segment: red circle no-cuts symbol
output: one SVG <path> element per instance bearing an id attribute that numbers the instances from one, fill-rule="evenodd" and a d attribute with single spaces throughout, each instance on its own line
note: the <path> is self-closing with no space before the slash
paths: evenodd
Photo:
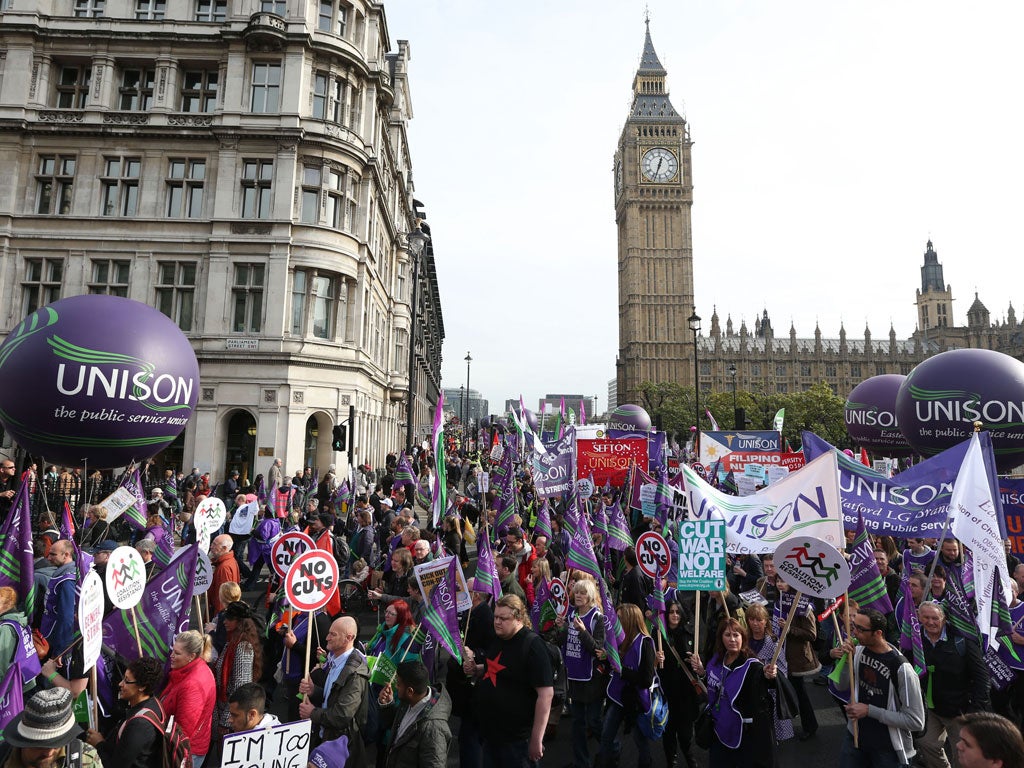
<path id="1" fill-rule="evenodd" d="M 285 590 L 289 603 L 295 608 L 301 611 L 314 611 L 326 605 L 334 595 L 338 587 L 338 565 L 332 554 L 321 550 L 314 549 L 299 555 L 292 563 L 285 577 Z"/>
<path id="2" fill-rule="evenodd" d="M 654 531 L 646 531 L 639 536 L 636 543 L 636 552 L 639 568 L 648 576 L 654 580 L 667 575 L 671 566 L 671 556 L 668 545 L 664 537 Z"/>

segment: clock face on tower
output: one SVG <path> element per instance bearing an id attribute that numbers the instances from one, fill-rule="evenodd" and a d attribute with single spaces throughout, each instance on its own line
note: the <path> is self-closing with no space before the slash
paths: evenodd
<path id="1" fill-rule="evenodd" d="M 656 182 L 668 182 L 676 176 L 678 169 L 678 161 L 675 155 L 668 148 L 656 147 L 646 151 L 641 160 L 641 169 L 645 179 Z"/>

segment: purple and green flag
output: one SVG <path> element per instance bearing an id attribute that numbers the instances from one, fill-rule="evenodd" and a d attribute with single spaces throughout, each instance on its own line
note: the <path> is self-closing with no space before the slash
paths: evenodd
<path id="1" fill-rule="evenodd" d="M 545 536 L 550 543 L 553 535 L 550 518 L 550 509 L 547 499 L 542 499 L 537 510 L 537 518 L 533 533 L 535 538 L 538 536 Z"/>
<path id="2" fill-rule="evenodd" d="M 900 588 L 902 598 L 898 603 L 900 607 L 899 615 L 896 616 L 900 631 L 899 644 L 900 649 L 909 660 L 919 676 L 924 675 L 927 666 L 924 653 L 920 624 L 909 583 L 909 570 L 905 569 L 901 577 Z"/>
<path id="3" fill-rule="evenodd" d="M 603 577 L 598 577 L 598 584 L 603 616 L 606 625 L 605 644 L 606 657 L 612 669 L 621 675 L 622 669 L 619 646 L 625 639 L 625 633 L 618 616 L 607 585 Z"/>
<path id="4" fill-rule="evenodd" d="M 648 596 L 647 601 L 648 606 L 651 612 L 652 635 L 656 636 L 659 634 L 668 640 L 666 621 L 666 607 L 664 593 L 659 582 L 655 587 L 651 595 Z"/>
<path id="5" fill-rule="evenodd" d="M 850 598 L 856 601 L 860 607 L 874 609 L 884 613 L 892 612 L 893 607 L 874 556 L 873 546 L 865 527 L 863 518 L 859 513 L 856 531 L 849 557 L 849 563 L 851 571 L 851 581 L 848 592 Z"/>
<path id="6" fill-rule="evenodd" d="M 490 594 L 495 602 L 502 597 L 501 587 L 493 551 L 487 535 L 477 535 L 477 561 L 475 574 L 471 590 Z"/>
<path id="7" fill-rule="evenodd" d="M 534 602 L 530 609 L 530 615 L 533 631 L 540 632 L 545 624 L 555 620 L 556 614 L 554 603 L 551 595 L 547 578 L 543 578 L 536 589 Z"/>
<path id="8" fill-rule="evenodd" d="M 609 508 L 607 518 L 608 544 L 611 549 L 618 551 L 623 551 L 634 546 L 627 522 L 619 501 L 615 501 Z"/>
<path id="9" fill-rule="evenodd" d="M 416 480 L 410 460 L 407 454 L 403 451 L 399 456 L 394 475 L 394 486 L 398 488 L 410 485 L 415 485 Z"/>
<path id="10" fill-rule="evenodd" d="M 456 557 L 451 557 L 445 576 L 431 590 L 427 607 L 423 615 L 422 622 L 430 635 L 451 654 L 454 659 L 461 665 L 462 661 L 462 646 L 459 627 L 457 602 L 458 588 Z"/>
<path id="11" fill-rule="evenodd" d="M 578 493 L 575 489 L 571 492 L 570 501 L 565 514 L 565 520 L 571 531 L 571 535 L 566 560 L 566 565 L 571 568 L 577 568 L 593 575 L 596 579 L 600 578 L 600 572 L 593 546 L 590 527 L 585 515 L 581 513 Z"/>
<path id="12" fill-rule="evenodd" d="M 144 531 L 147 526 L 147 503 L 142 482 L 140 478 L 139 469 L 135 470 L 124 477 L 119 486 L 126 489 L 135 498 L 135 503 L 124 511 L 123 516 L 132 527 L 139 531 Z"/>
<path id="13" fill-rule="evenodd" d="M 26 614 L 30 616 L 34 613 L 38 596 L 34 584 L 34 563 L 30 506 L 30 483 L 22 483 L 7 516 L 0 528 L 0 586 L 10 586 L 16 591 L 20 603 L 24 606 Z"/>
<path id="14" fill-rule="evenodd" d="M 158 659 L 168 659 L 170 647 L 176 634 L 188 629 L 198 555 L 198 544 L 179 549 L 171 563 L 146 583 L 142 598 L 135 610 L 143 655 Z M 103 642 L 129 660 L 140 658 L 132 623 L 131 611 L 115 610 L 103 621 Z"/>

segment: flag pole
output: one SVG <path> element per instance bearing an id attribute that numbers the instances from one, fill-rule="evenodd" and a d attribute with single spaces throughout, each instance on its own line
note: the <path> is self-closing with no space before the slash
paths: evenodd
<path id="1" fill-rule="evenodd" d="M 93 707 L 93 718 L 94 726 L 98 731 L 99 725 L 98 686 L 97 677 L 97 672 L 95 664 L 94 664 L 90 671 L 90 683 Z"/>
<path id="2" fill-rule="evenodd" d="M 700 652 L 699 638 L 700 632 L 700 599 L 701 591 L 696 589 L 695 594 L 694 630 L 694 648 L 696 653 Z"/>
<path id="3" fill-rule="evenodd" d="M 130 609 L 138 650 L 140 659 L 143 657 L 143 653 L 140 635 L 137 622 L 137 618 L 135 606 Z"/>
<path id="4" fill-rule="evenodd" d="M 851 620 L 849 602 L 849 594 L 847 591 L 844 595 L 844 620 L 847 638 L 851 637 Z M 855 688 L 855 677 L 853 665 L 853 654 L 849 654 L 848 663 L 849 668 L 848 673 L 849 677 L 851 702 L 854 702 L 857 692 Z M 857 720 L 854 720 L 853 727 L 854 748 L 859 748 L 859 724 Z"/>
<path id="5" fill-rule="evenodd" d="M 797 612 L 802 594 L 798 589 L 794 593 L 793 605 L 790 610 L 778 640 L 770 664 L 775 665 L 780 654 L 783 648 L 784 642 L 794 618 Z"/>
<path id="6" fill-rule="evenodd" d="M 307 632 L 305 652 L 305 658 L 304 679 L 309 679 L 311 650 L 312 632 L 310 631 L 313 621 L 313 612 L 309 611 L 307 614 Z M 308 694 L 305 694 L 303 701 L 308 701 Z"/>

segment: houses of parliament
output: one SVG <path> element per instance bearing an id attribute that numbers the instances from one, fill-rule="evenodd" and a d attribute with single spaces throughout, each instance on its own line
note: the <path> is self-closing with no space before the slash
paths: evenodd
<path id="1" fill-rule="evenodd" d="M 696 313 L 691 223 L 693 188 L 689 126 L 672 105 L 666 83 L 667 73 L 655 52 L 648 24 L 641 61 L 633 80 L 634 99 L 614 154 L 614 195 L 618 242 L 619 342 L 614 389 L 617 403 L 643 403 L 639 388 L 646 383 L 676 382 L 686 387 L 694 386 L 694 344 L 696 339 L 699 385 L 702 392 L 741 390 L 766 394 L 799 392 L 824 380 L 836 394 L 844 397 L 863 380 L 880 374 L 907 374 L 926 357 L 951 349 L 969 347 L 994 349 L 1024 360 L 1024 327 L 1018 322 L 1012 303 L 996 321 L 976 293 L 967 315 L 967 326 L 953 324 L 953 295 L 932 242 L 926 244 L 916 300 L 918 329 L 910 339 L 898 339 L 891 324 L 886 335 L 876 338 L 868 327 L 849 336 L 842 325 L 836 337 L 825 338 L 818 326 L 810 337 L 800 336 L 794 326 L 778 335 L 766 308 L 750 329 L 743 321 L 737 329 L 728 314 L 723 323 L 717 308 L 695 336 L 689 321 Z"/>

